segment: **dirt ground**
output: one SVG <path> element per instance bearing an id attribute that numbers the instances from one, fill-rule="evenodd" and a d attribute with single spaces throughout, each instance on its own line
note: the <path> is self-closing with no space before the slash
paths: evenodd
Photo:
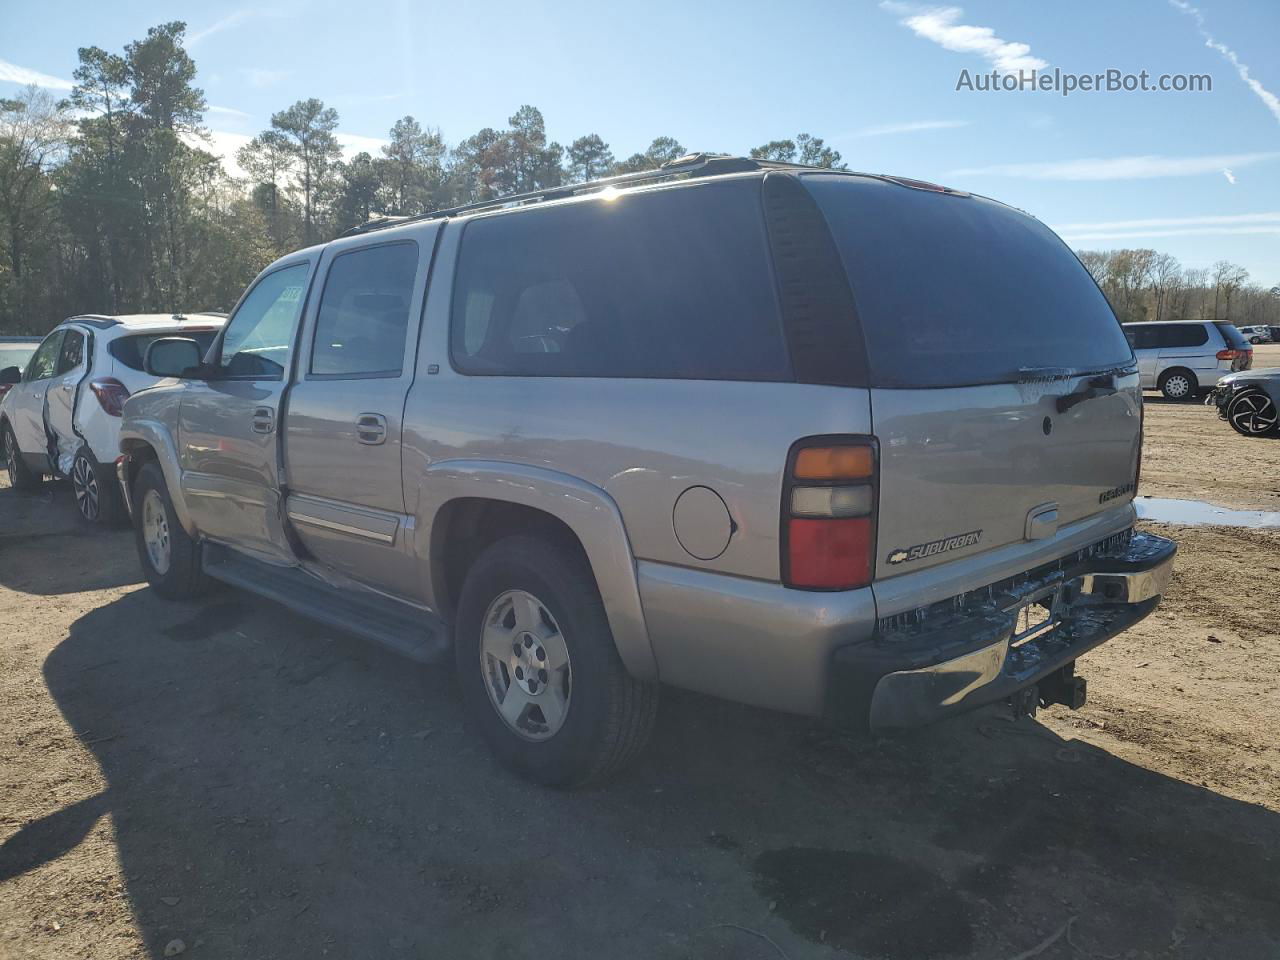
<path id="1" fill-rule="evenodd" d="M 606 789 L 569 794 L 536 789 L 504 773 L 466 730 L 448 677 L 229 589 L 194 604 L 166 604 L 141 585 L 129 532 L 93 532 L 76 524 L 68 490 L 54 487 L 32 496 L 0 488 L 0 958 L 159 957 L 178 947 L 193 958 L 615 958 L 1027 958 L 1046 960 L 1276 958 L 1280 944 L 1280 531 L 1160 527 L 1182 545 L 1173 586 L 1157 614 L 1080 661 L 1091 699 L 1077 714 L 1059 707 L 1013 725 L 997 707 L 893 739 L 848 738 L 802 720 L 673 692 L 665 696 L 653 746 L 636 767 Z M 1280 441 L 1240 439 L 1206 407 L 1150 404 L 1142 493 L 1277 508 Z"/>

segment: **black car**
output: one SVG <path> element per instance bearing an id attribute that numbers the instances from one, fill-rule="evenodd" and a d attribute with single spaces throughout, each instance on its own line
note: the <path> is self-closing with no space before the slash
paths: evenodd
<path id="1" fill-rule="evenodd" d="M 1238 433 L 1252 437 L 1280 434 L 1280 368 L 1265 368 L 1233 373 L 1220 379 L 1204 402 L 1216 404 L 1220 418 L 1227 420 Z"/>

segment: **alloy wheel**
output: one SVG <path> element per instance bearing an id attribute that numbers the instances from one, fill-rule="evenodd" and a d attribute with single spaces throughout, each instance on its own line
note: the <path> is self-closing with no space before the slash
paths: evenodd
<path id="1" fill-rule="evenodd" d="M 159 493 L 154 489 L 148 489 L 142 503 L 142 527 L 143 541 L 151 566 L 160 577 L 167 573 L 170 565 L 171 545 L 166 511 Z"/>
<path id="2" fill-rule="evenodd" d="M 6 468 L 11 487 L 17 487 L 19 482 L 17 457 L 18 453 L 13 435 L 10 430 L 4 430 L 4 444 Z"/>
<path id="3" fill-rule="evenodd" d="M 93 521 L 98 519 L 100 506 L 98 485 L 96 475 L 92 465 L 85 456 L 79 455 L 73 465 L 72 482 L 79 512 L 86 520 Z"/>
<path id="4" fill-rule="evenodd" d="M 1274 403 L 1270 398 L 1258 393 L 1251 392 L 1240 394 L 1231 404 L 1228 415 L 1232 424 L 1241 432 L 1252 435 L 1263 435 L 1275 429 L 1280 418 Z"/>
<path id="5" fill-rule="evenodd" d="M 545 604 L 525 590 L 508 590 L 497 597 L 490 605 L 484 617 L 480 642 L 483 680 L 492 705 L 510 729 L 526 740 L 539 741 L 550 739 L 562 728 L 569 710 L 571 694 L 571 667 L 568 648 L 561 630 Z"/>

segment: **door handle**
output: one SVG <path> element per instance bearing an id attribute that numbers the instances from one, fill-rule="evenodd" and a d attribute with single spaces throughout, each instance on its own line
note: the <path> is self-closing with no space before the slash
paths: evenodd
<path id="1" fill-rule="evenodd" d="M 253 412 L 251 423 L 254 432 L 264 434 L 268 434 L 272 432 L 274 428 L 274 412 L 272 408 L 268 407 L 258 407 Z"/>
<path id="2" fill-rule="evenodd" d="M 384 443 L 387 435 L 387 422 L 385 416 L 375 413 L 363 413 L 358 416 L 356 423 L 357 440 L 362 444 L 375 445 Z"/>

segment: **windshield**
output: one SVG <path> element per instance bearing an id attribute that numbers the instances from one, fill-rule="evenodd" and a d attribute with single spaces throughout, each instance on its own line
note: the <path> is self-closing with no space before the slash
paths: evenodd
<path id="1" fill-rule="evenodd" d="M 0 344 L 0 370 L 14 365 L 22 369 L 40 344 L 38 342 L 29 344 Z"/>
<path id="2" fill-rule="evenodd" d="M 1133 353 L 1106 299 L 1075 256 L 1052 231 L 1033 218 L 1001 204 L 980 198 L 914 189 L 869 178 L 814 175 L 804 179 L 826 216 L 847 271 L 866 340 L 872 387 L 946 387 L 1019 380 L 1029 370 L 1082 372 L 1108 369 L 1132 363 Z"/>

